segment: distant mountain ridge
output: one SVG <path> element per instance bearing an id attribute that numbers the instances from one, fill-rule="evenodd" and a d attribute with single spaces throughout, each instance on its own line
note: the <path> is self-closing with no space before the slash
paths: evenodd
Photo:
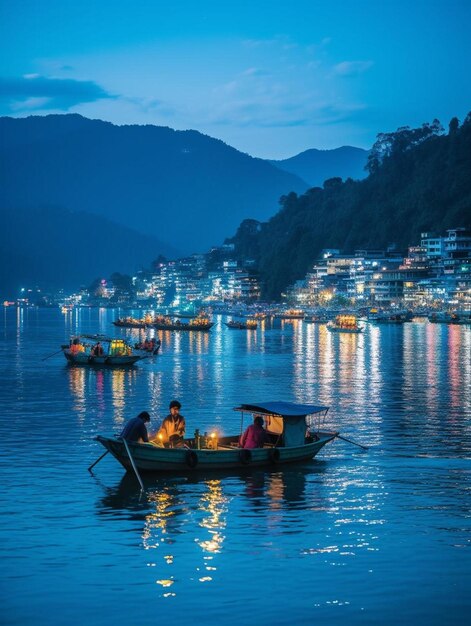
<path id="1" fill-rule="evenodd" d="M 166 127 L 146 126 L 121 126 L 72 114 L 64 115 L 32 116 L 27 118 L 0 118 L 0 206 L 36 209 L 41 206 L 61 206 L 69 210 L 93 213 L 169 243 L 183 254 L 202 251 L 220 243 L 244 218 L 267 219 L 276 211 L 279 196 L 290 191 L 303 192 L 309 186 L 296 176 L 280 170 L 268 162 L 242 153 L 218 140 L 194 131 L 176 131 Z"/>
<path id="2" fill-rule="evenodd" d="M 33 212 L 28 209 L 0 209 L 0 295 L 3 299 L 17 297 L 19 288 L 39 286 L 46 289 L 56 290 L 62 288 L 75 290 L 82 285 L 88 286 L 95 278 L 107 278 L 114 272 L 131 273 L 142 267 L 148 267 L 159 252 L 170 257 L 175 256 L 175 250 L 154 238 L 138 233 L 99 216 L 71 211 L 58 207 L 42 207 Z"/>
<path id="3" fill-rule="evenodd" d="M 325 180 L 334 177 L 339 177 L 343 179 L 351 178 L 357 180 L 364 179 L 367 175 L 365 168 L 369 152 L 370 151 L 350 146 L 345 146 L 329 150 L 310 149 L 290 158 L 282 160 L 270 160 L 272 164 L 279 168 L 297 176 L 304 180 L 312 187 L 322 185 Z"/>

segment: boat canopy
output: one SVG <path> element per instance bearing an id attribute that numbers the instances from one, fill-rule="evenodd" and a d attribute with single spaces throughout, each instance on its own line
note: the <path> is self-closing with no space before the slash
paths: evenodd
<path id="1" fill-rule="evenodd" d="M 244 411 L 253 413 L 257 413 L 269 415 L 278 415 L 282 417 L 303 417 L 317 413 L 327 411 L 329 407 L 316 405 L 302 404 L 280 401 L 271 401 L 269 402 L 242 404 L 234 409 L 237 411 Z"/>
<path id="2" fill-rule="evenodd" d="M 109 342 L 116 341 L 116 339 L 105 336 L 107 335 L 95 334 L 82 334 L 78 335 L 73 335 L 72 338 L 77 337 L 75 338 L 82 339 L 88 339 L 103 342 Z"/>

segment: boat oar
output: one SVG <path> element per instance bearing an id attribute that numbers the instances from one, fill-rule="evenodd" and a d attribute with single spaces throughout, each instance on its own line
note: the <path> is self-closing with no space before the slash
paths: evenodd
<path id="1" fill-rule="evenodd" d="M 126 449 L 128 455 L 132 466 L 138 480 L 142 490 L 144 490 L 144 486 L 141 478 L 139 474 L 133 458 L 129 449 L 127 441 L 123 438 L 122 440 Z"/>
<path id="2" fill-rule="evenodd" d="M 62 348 L 58 351 L 53 353 L 42 359 L 40 360 L 44 361 L 53 356 L 58 354 L 63 351 Z"/>
<path id="3" fill-rule="evenodd" d="M 88 471 L 90 471 L 91 473 L 92 468 L 102 459 L 109 453 L 108 449 L 105 453 L 100 456 L 92 465 L 88 467 Z"/>
<path id="4" fill-rule="evenodd" d="M 370 449 L 368 447 L 361 444 L 355 442 L 347 438 L 342 436 L 339 434 L 337 434 L 337 438 L 339 438 L 343 440 L 359 447 L 366 450 Z"/>

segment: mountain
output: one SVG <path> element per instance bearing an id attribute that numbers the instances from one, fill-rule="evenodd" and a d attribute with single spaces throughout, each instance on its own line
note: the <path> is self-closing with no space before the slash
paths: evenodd
<path id="1" fill-rule="evenodd" d="M 0 218 L 2 225 L 0 232 L 0 300 L 17 297 L 21 285 L 31 287 L 38 285 L 46 289 L 72 288 L 76 289 L 83 284 L 87 286 L 96 278 L 107 278 L 114 272 L 129 273 L 143 266 L 147 267 L 160 253 L 171 257 L 175 255 L 175 249 L 152 238 L 116 224 L 104 218 L 83 212 L 79 213 L 56 207 L 43 207 L 34 211 L 22 209 L 0 209 Z"/>
<path id="2" fill-rule="evenodd" d="M 214 245 L 220 245 L 245 217 L 267 220 L 274 212 L 280 195 L 293 191 L 302 192 L 309 186 L 295 175 L 282 171 L 268 162 L 240 152 L 222 142 L 195 131 L 176 131 L 165 127 L 128 125 L 118 126 L 98 120 L 91 120 L 75 114 L 34 116 L 20 119 L 0 117 L 0 207 L 29 209 L 32 213 L 44 206 L 59 206 L 71 211 L 96 214 L 151 237 L 157 237 L 183 254 L 204 251 Z"/>
<path id="3" fill-rule="evenodd" d="M 357 180 L 365 178 L 367 174 L 365 168 L 368 156 L 368 151 L 363 149 L 349 146 L 344 146 L 333 150 L 326 150 L 310 149 L 290 158 L 283 160 L 271 160 L 270 162 L 278 168 L 295 175 L 304 180 L 312 187 L 320 185 L 327 179 L 334 177 L 349 178 Z"/>
<path id="4" fill-rule="evenodd" d="M 267 222 L 260 225 L 248 219 L 241 224 L 234 238 L 227 240 L 235 244 L 236 258 L 255 260 L 264 287 L 263 298 L 276 300 L 287 286 L 304 277 L 320 255 L 323 248 L 337 248 L 351 253 L 358 249 L 384 249 L 392 242 L 397 243 L 397 249 L 406 252 L 408 246 L 418 244 L 421 232 L 445 233 L 448 228 L 471 227 L 471 112 L 460 127 L 457 118 L 452 118 L 447 135 L 437 120 L 416 129 L 404 127 L 393 133 L 380 134 L 368 157 L 369 176 L 361 181 L 330 179 L 324 182 L 323 188 L 316 187 L 299 196 L 293 192 L 281 198 L 281 210 Z"/>

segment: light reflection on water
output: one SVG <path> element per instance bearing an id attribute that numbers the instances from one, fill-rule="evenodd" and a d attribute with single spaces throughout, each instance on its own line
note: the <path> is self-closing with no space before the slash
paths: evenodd
<path id="1" fill-rule="evenodd" d="M 220 620 L 225 624 L 250 624 L 336 623 L 343 618 L 354 624 L 413 622 L 420 624 L 466 623 L 470 576 L 471 328 L 415 323 L 397 327 L 368 326 L 363 335 L 331 335 L 323 325 L 266 319 L 257 331 L 230 331 L 219 317 L 210 333 L 157 333 L 162 342 L 161 354 L 133 368 L 113 371 L 66 367 L 61 354 L 44 360 L 75 332 L 103 332 L 139 340 L 140 332 L 115 329 L 111 323 L 122 311 L 80 309 L 69 312 L 18 309 L 3 311 L 0 365 L 2 373 L 0 434 L 3 444 L 0 460 L 4 488 L 1 497 L 0 535 L 4 568 L 2 601 L 7 623 L 64 624 L 131 624 L 139 609 L 139 624 L 155 624 L 156 616 L 189 624 Z M 140 494 L 135 479 L 109 458 L 102 459 L 92 478 L 85 469 L 102 453 L 93 439 L 97 432 L 119 432 L 125 420 L 146 408 L 152 414 L 154 428 L 174 397 L 181 399 L 189 433 L 216 427 L 222 432 L 238 432 L 241 417 L 230 409 L 242 401 L 282 399 L 330 405 L 325 426 L 339 429 L 348 437 L 371 446 L 368 453 L 340 440 L 328 445 L 316 461 L 280 471 L 247 470 L 243 475 L 146 478 L 146 494 Z"/>

